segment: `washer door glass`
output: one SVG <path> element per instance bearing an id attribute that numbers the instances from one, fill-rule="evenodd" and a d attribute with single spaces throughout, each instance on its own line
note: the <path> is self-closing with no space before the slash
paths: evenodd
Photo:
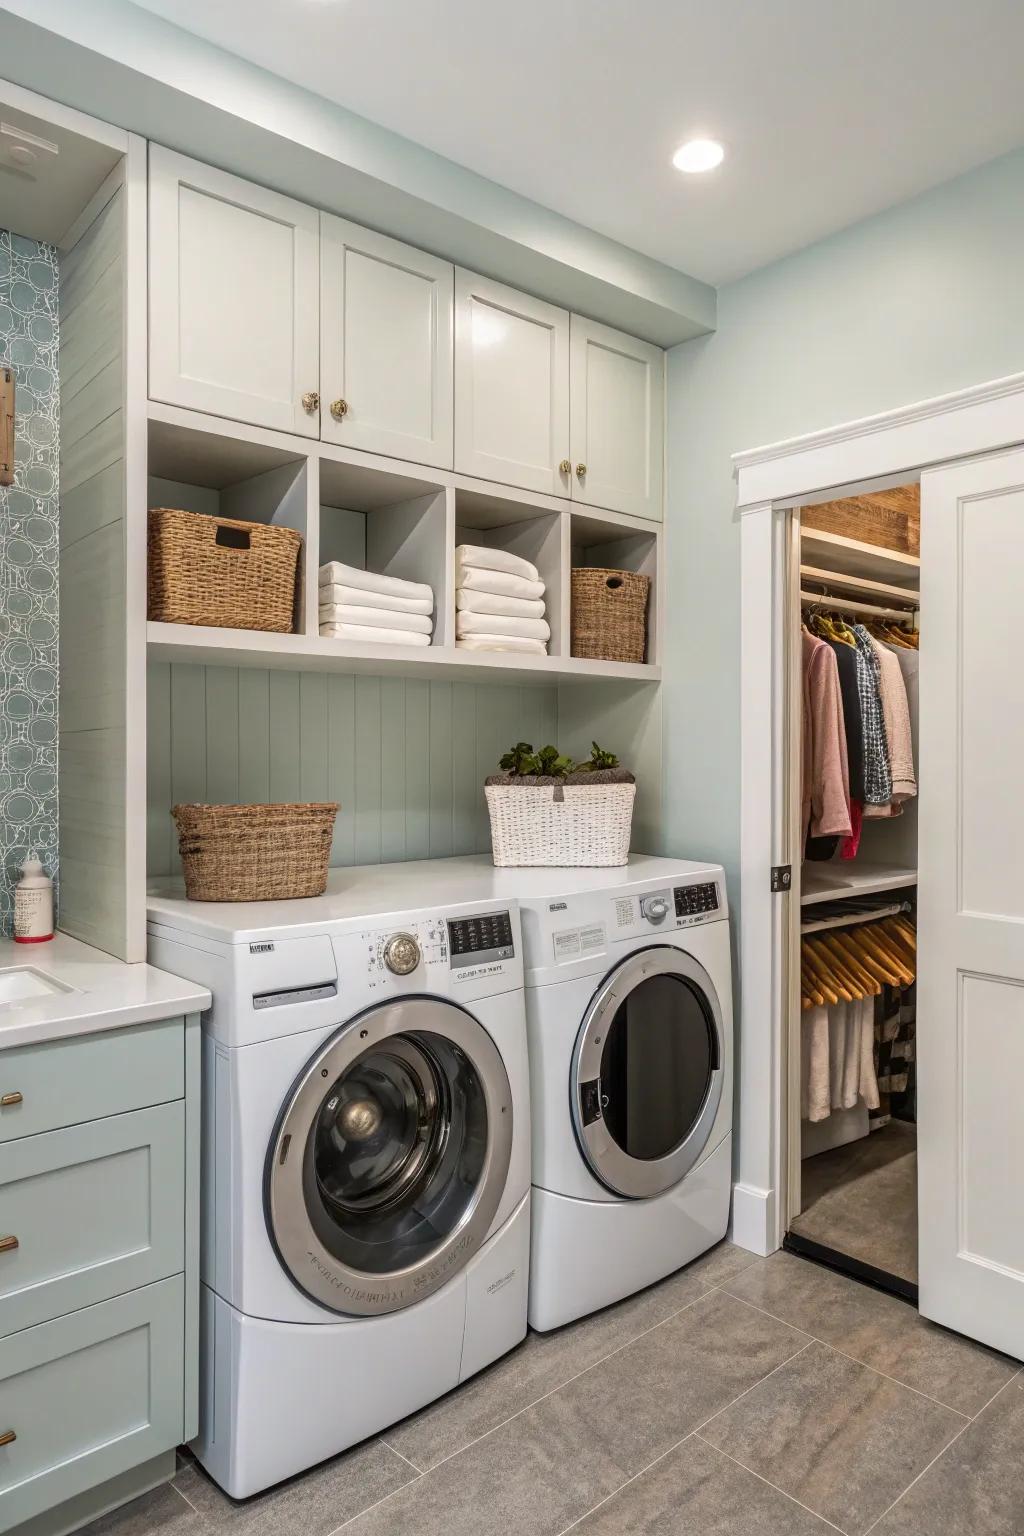
<path id="1" fill-rule="evenodd" d="M 582 1025 L 573 1060 L 574 1121 L 581 1149 L 592 1171 L 615 1193 L 634 1198 L 647 1198 L 671 1188 L 690 1170 L 708 1143 L 721 1097 L 723 1048 L 721 1011 L 711 980 L 703 968 L 685 952 L 668 946 L 639 951 L 610 974 L 593 1000 Z"/>
<path id="2" fill-rule="evenodd" d="M 414 998 L 370 1010 L 334 1036 L 300 1076 L 283 1111 L 267 1161 L 267 1206 L 271 1233 L 283 1264 L 304 1291 L 336 1311 L 366 1315 L 394 1310 L 431 1293 L 462 1267 L 485 1237 L 504 1191 L 511 1151 L 512 1109 L 510 1086 L 501 1057 L 485 1029 L 463 1009 L 430 998 Z"/>

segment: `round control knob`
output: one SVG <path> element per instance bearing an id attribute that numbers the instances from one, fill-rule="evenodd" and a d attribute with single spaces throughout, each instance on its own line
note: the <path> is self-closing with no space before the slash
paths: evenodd
<path id="1" fill-rule="evenodd" d="M 384 963 L 393 974 L 404 976 L 414 971 L 420 963 L 421 953 L 419 945 L 415 937 L 408 933 L 401 932 L 391 936 L 387 941 L 384 948 Z"/>
<path id="2" fill-rule="evenodd" d="M 645 917 L 653 923 L 661 923 L 669 913 L 669 905 L 666 899 L 658 897 L 642 902 L 642 910 Z"/>

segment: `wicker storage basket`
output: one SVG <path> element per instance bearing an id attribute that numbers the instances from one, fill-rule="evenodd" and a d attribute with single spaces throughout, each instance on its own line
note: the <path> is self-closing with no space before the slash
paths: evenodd
<path id="1" fill-rule="evenodd" d="M 644 662 L 646 641 L 646 612 L 651 578 L 630 571 L 589 568 L 574 568 L 571 573 L 571 654 L 575 657 L 638 663 Z"/>
<path id="2" fill-rule="evenodd" d="M 148 618 L 158 621 L 288 633 L 293 632 L 297 569 L 302 538 L 295 530 L 166 508 L 154 508 L 149 511 Z"/>
<path id="3" fill-rule="evenodd" d="M 500 867 L 585 867 L 623 866 L 628 862 L 633 808 L 636 787 L 632 775 L 616 770 L 555 780 L 547 778 L 511 781 L 509 774 L 494 775 L 484 783 L 491 828 L 493 863 Z"/>
<path id="4" fill-rule="evenodd" d="M 200 901 L 263 901 L 315 896 L 324 893 L 337 803 L 223 805 L 183 804 L 171 808 L 179 834 L 179 848 L 188 899 Z"/>

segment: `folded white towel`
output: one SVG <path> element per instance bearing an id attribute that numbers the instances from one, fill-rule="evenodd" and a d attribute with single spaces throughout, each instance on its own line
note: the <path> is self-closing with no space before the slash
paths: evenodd
<path id="1" fill-rule="evenodd" d="M 482 569 L 471 566 L 457 567 L 456 576 L 458 590 L 484 592 L 526 600 L 542 599 L 546 588 L 540 580 L 534 581 L 509 573 Z"/>
<path id="2" fill-rule="evenodd" d="M 414 632 L 430 635 L 433 629 L 433 619 L 425 615 L 361 606 L 321 603 L 319 607 L 319 619 L 321 626 L 325 623 L 365 626 Z"/>
<path id="3" fill-rule="evenodd" d="M 322 606 L 329 603 L 344 605 L 368 607 L 415 614 L 431 614 L 433 606 L 431 598 L 403 597 L 338 583 L 326 583 L 319 586 L 319 601 Z"/>
<path id="4" fill-rule="evenodd" d="M 326 623 L 320 625 L 320 636 L 364 643 L 391 644 L 418 646 L 430 646 L 431 636 L 415 632 L 344 623 Z"/>
<path id="5" fill-rule="evenodd" d="M 469 612 L 523 618 L 543 618 L 545 613 L 545 602 L 540 599 L 531 600 L 459 588 L 456 593 L 456 609 Z"/>
<path id="6" fill-rule="evenodd" d="M 428 584 L 410 581 L 360 569 L 332 560 L 319 568 L 319 582 L 321 586 L 338 583 L 369 591 L 397 597 L 428 599 L 433 603 L 433 590 Z"/>
<path id="7" fill-rule="evenodd" d="M 540 573 L 531 562 L 502 549 L 468 545 L 459 545 L 456 549 L 456 569 L 467 566 L 513 574 L 530 581 L 537 581 Z"/>
<path id="8" fill-rule="evenodd" d="M 456 648 L 463 648 L 476 651 L 504 651 L 535 654 L 547 654 L 547 647 L 545 641 L 515 636 L 485 635 L 477 635 L 469 637 L 456 639 Z"/>
<path id="9" fill-rule="evenodd" d="M 544 618 L 519 618 L 459 611 L 456 616 L 456 634 L 458 639 L 474 634 L 509 635 L 545 641 L 550 638 L 550 626 Z"/>

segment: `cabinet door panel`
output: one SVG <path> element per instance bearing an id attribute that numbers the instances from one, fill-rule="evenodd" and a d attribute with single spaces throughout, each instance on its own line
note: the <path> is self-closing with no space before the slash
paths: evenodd
<path id="1" fill-rule="evenodd" d="M 566 312 L 482 277 L 456 270 L 455 412 L 455 466 L 460 472 L 550 494 L 569 496 L 569 476 L 558 468 L 568 452 L 569 317 Z"/>
<path id="2" fill-rule="evenodd" d="M 325 213 L 321 215 L 321 282 L 322 438 L 330 441 L 431 466 L 452 467 L 452 423 L 453 267 L 440 259 Z M 343 399 L 348 409 L 340 417 L 331 413 L 331 403 Z"/>
<path id="3" fill-rule="evenodd" d="M 302 407 L 302 395 L 319 390 L 318 335 L 318 270 L 319 216 L 315 209 L 153 145 L 150 154 L 150 396 L 159 400 L 266 427 L 315 437 L 319 431 L 319 415 Z"/>
<path id="4" fill-rule="evenodd" d="M 662 519 L 663 465 L 664 355 L 660 348 L 573 314 L 571 325 L 571 433 L 574 501 L 653 519 Z"/>

